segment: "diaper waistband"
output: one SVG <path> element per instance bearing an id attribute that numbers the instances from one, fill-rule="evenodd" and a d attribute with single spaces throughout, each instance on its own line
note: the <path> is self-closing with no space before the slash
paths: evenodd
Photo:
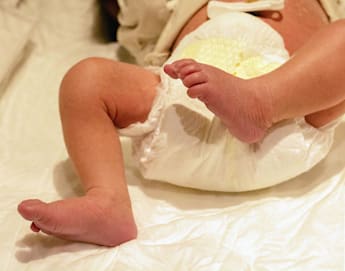
<path id="1" fill-rule="evenodd" d="M 223 2 L 215 0 L 211 0 L 208 4 L 207 11 L 209 18 L 213 18 L 222 14 L 235 11 L 246 12 L 250 12 L 266 10 L 282 10 L 284 7 L 284 0 L 248 0 L 244 2 Z"/>

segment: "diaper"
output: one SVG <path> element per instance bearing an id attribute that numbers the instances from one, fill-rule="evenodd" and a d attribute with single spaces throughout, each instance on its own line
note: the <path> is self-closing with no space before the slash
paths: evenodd
<path id="1" fill-rule="evenodd" d="M 120 134 L 132 137 L 134 157 L 144 178 L 166 182 L 181 186 L 205 190 L 238 192 L 259 189 L 272 186 L 290 179 L 310 169 L 324 158 L 331 148 L 336 122 L 320 129 L 308 125 L 303 118 L 284 121 L 273 126 L 261 142 L 254 144 L 246 144 L 233 137 L 219 119 L 199 100 L 189 98 L 186 93 L 187 89 L 180 80 L 171 79 L 161 68 L 156 68 L 156 72 L 160 75 L 161 81 L 153 107 L 146 122 L 133 124 L 126 128 L 119 130 Z M 290 58 L 280 35 L 269 26 L 254 16 L 241 12 L 228 12 L 209 20 L 183 39 L 166 63 L 170 63 L 180 58 L 193 58 L 200 62 L 210 64 L 242 78 L 251 78 L 271 71 Z"/>

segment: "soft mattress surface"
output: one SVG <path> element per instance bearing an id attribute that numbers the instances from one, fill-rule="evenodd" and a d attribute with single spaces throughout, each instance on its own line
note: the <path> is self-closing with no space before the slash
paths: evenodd
<path id="1" fill-rule="evenodd" d="M 72 168 L 64 147 L 58 113 L 57 101 L 59 84 L 63 75 L 76 61 L 91 56 L 116 57 L 117 44 L 105 43 L 100 37 L 97 2 L 93 0 L 82 0 L 18 1 L 21 5 L 11 5 L 16 1 L 10 0 L 6 6 L 36 17 L 36 24 L 25 29 L 31 28 L 26 49 L 13 67 L 11 60 L 11 72 L 1 90 L 0 101 L 0 248 L 1 270 L 82 270 L 235 270 L 239 271 L 258 270 L 335 270 L 340 271 L 344 269 L 344 237 L 345 125 L 341 124 L 336 131 L 334 144 L 328 157 L 310 171 L 288 182 L 268 189 L 247 193 L 226 193 L 202 192 L 144 180 L 133 166 L 129 141 L 123 139 L 128 184 L 139 232 L 138 239 L 115 248 L 107 248 L 86 244 L 69 242 L 44 235 L 31 233 L 28 222 L 23 220 L 16 211 L 17 204 L 25 198 L 38 198 L 48 201 L 80 195 L 81 190 L 78 180 Z M 3 6 L 6 0 L 0 3 L 0 12 L 6 12 Z M 6 55 L 7 50 L 0 46 L 1 55 Z M 2 28 L 1 39 L 8 35 Z M 18 20 L 18 26 L 26 20 Z M 34 21 L 30 19 L 26 23 L 30 24 Z"/>

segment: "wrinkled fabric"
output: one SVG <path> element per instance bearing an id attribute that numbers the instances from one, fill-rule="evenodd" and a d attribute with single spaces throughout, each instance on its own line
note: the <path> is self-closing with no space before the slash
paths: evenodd
<path id="1" fill-rule="evenodd" d="M 32 0 L 20 2 L 28 4 L 36 3 L 41 9 L 40 14 L 45 14 L 29 38 L 35 45 L 12 75 L 0 100 L 0 254 L 2 271 L 36 271 L 59 270 L 84 271 L 125 271 L 159 270 L 227 271 L 290 270 L 299 271 L 314 270 L 321 271 L 344 271 L 344 212 L 345 182 L 345 122 L 336 129 L 334 144 L 328 156 L 310 171 L 286 183 L 264 190 L 247 193 L 218 193 L 204 192 L 146 180 L 139 176 L 131 154 L 131 144 L 127 138 L 121 138 L 125 163 L 125 172 L 133 210 L 139 233 L 137 239 L 114 248 L 107 248 L 94 245 L 66 241 L 43 234 L 33 234 L 30 229 L 30 222 L 21 218 L 16 209 L 18 203 L 27 198 L 38 198 L 48 202 L 82 195 L 82 188 L 64 146 L 58 110 L 58 90 L 62 77 L 72 65 L 84 58 L 91 56 L 105 57 L 115 59 L 118 45 L 105 43 L 94 36 L 101 33 L 96 0 Z M 1 55 L 8 53 L 0 46 Z M 34 10 L 27 10 L 26 14 L 31 15 Z"/>
<path id="2" fill-rule="evenodd" d="M 35 17 L 26 15 L 25 13 L 15 9 L 15 3 L 11 2 L 0 2 L 0 25 L 2 26 L 0 29 L 0 40 L 1 48 L 7 53 L 1 54 L 0 69 L 0 97 L 3 88 L 4 88 L 17 64 L 23 57 L 28 46 L 29 39 L 30 35 L 35 23 Z"/>

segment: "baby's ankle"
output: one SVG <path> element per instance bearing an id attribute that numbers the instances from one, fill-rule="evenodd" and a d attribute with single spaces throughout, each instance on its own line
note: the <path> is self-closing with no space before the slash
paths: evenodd
<path id="1" fill-rule="evenodd" d="M 85 194 L 86 197 L 97 199 L 107 199 L 114 200 L 117 198 L 116 193 L 114 188 L 104 187 L 100 187 L 96 186 L 98 187 L 93 187 L 86 189 Z"/>
<path id="2" fill-rule="evenodd" d="M 254 79 L 252 83 L 254 85 L 253 89 L 255 89 L 257 103 L 256 106 L 256 110 L 259 112 L 260 116 L 259 120 L 261 121 L 262 128 L 267 129 L 269 129 L 272 125 L 280 120 L 275 109 L 275 105 L 273 101 L 272 90 L 268 83 L 257 81 Z"/>

